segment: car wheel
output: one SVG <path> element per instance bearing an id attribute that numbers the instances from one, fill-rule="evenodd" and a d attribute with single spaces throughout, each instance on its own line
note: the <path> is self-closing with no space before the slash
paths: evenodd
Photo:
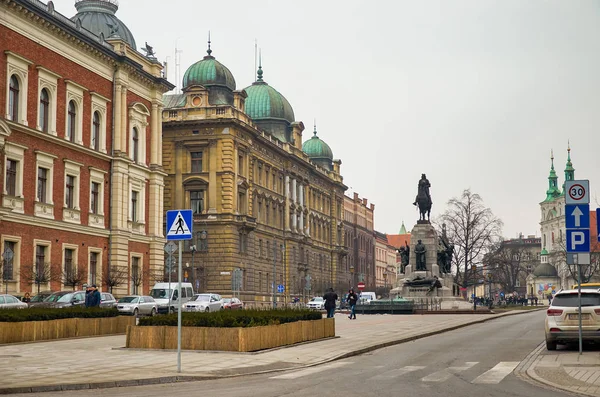
<path id="1" fill-rule="evenodd" d="M 220 311 L 223 311 L 224 309 L 224 308 L 222 305 L 220 308 Z"/>
<path id="2" fill-rule="evenodd" d="M 155 308 L 152 308 L 150 315 L 150 316 L 154 317 L 156 315 L 156 311 Z"/>
<path id="3" fill-rule="evenodd" d="M 552 341 L 546 340 L 546 347 L 548 351 L 553 351 L 557 349 L 557 343 L 556 341 Z"/>
<path id="4" fill-rule="evenodd" d="M 139 312 L 137 308 L 135 308 L 133 312 L 133 316 L 135 317 L 138 317 Z"/>
<path id="5" fill-rule="evenodd" d="M 208 306 L 205 310 L 205 312 L 208 312 L 206 313 L 210 312 L 210 308 Z"/>

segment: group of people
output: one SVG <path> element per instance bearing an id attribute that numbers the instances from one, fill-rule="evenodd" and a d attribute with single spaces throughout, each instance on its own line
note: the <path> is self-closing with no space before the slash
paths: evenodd
<path id="1" fill-rule="evenodd" d="M 324 301 L 325 301 L 324 306 L 327 313 L 327 318 L 333 318 L 335 313 L 336 306 L 336 302 L 339 296 L 334 292 L 333 288 L 329 288 L 323 297 Z M 356 304 L 358 301 L 358 296 L 352 288 L 348 291 L 348 295 L 346 299 L 350 308 L 350 313 L 348 317 L 351 319 L 356 319 L 355 308 Z"/>
<path id="2" fill-rule="evenodd" d="M 95 284 L 86 287 L 85 300 L 85 307 L 99 307 L 101 302 L 101 295 Z"/>

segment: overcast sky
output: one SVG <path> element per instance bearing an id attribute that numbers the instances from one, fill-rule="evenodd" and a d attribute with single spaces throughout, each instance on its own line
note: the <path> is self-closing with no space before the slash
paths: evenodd
<path id="1" fill-rule="evenodd" d="M 264 79 L 290 101 L 297 120 L 305 123 L 304 141 L 311 136 L 315 117 L 319 136 L 331 146 L 335 158 L 342 159 L 342 172 L 350 197 L 355 191 L 375 204 L 375 226 L 378 231 L 397 234 L 403 220 L 410 231 L 419 216 L 413 204 L 421 173 L 426 173 L 432 185 L 433 216 L 444 212 L 448 200 L 468 188 L 481 195 L 485 203 L 504 223 L 504 236 L 513 238 L 519 233 L 540 235 L 540 203 L 545 197 L 550 166 L 550 152 L 553 148 L 560 186 L 563 181 L 569 139 L 576 179 L 590 179 L 593 209 L 600 205 L 600 5 L 599 1 L 527 0 L 456 0 L 370 1 L 340 0 L 264 1 L 121 0 L 117 16 L 130 28 L 140 49 L 146 41 L 155 49 L 158 59 L 170 62 L 168 79 L 176 85 L 175 47 L 182 51 L 179 81 L 188 67 L 206 54 L 207 31 L 211 30 L 213 55 L 231 70 L 240 90 L 254 82 L 255 38 L 262 49 Z M 57 10 L 69 17 L 75 15 L 74 0 L 55 0 Z"/>

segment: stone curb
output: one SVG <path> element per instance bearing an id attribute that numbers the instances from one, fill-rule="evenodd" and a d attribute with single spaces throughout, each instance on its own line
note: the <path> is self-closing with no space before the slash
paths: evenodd
<path id="1" fill-rule="evenodd" d="M 226 375 L 190 376 L 171 376 L 139 379 L 123 380 L 111 382 L 104 382 L 69 384 L 8 388 L 0 388 L 0 395 L 20 393 L 36 393 L 57 391 L 78 390 L 122 387 L 197 381 L 219 379 L 278 372 L 294 369 L 298 369 L 311 367 L 334 361 L 359 355 L 383 348 L 416 340 L 470 326 L 470 325 L 479 324 L 498 318 L 513 315 L 519 315 L 543 309 L 534 309 L 525 311 L 512 311 L 494 315 L 489 318 L 468 322 L 458 325 L 404 338 L 377 344 L 328 358 L 315 363 L 299 366 L 244 373 Z"/>

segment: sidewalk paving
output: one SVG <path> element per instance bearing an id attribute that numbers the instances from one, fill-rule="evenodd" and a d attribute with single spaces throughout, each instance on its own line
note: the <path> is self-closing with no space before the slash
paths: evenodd
<path id="1" fill-rule="evenodd" d="M 336 338 L 253 353 L 201 351 L 183 351 L 181 355 L 182 373 L 177 373 L 177 351 L 124 349 L 125 335 L 97 337 L 0 346 L 0 372 L 2 376 L 1 394 L 66 390 L 126 386 L 206 379 L 279 371 L 315 365 L 451 330 L 506 315 L 518 314 L 514 312 L 497 314 L 370 315 L 361 316 L 355 321 L 349 321 L 343 313 L 336 314 Z M 586 353 L 584 360 L 577 353 L 560 351 L 558 355 L 544 355 L 539 347 L 521 365 L 521 376 L 528 377 L 553 387 L 600 397 L 600 353 Z"/>

